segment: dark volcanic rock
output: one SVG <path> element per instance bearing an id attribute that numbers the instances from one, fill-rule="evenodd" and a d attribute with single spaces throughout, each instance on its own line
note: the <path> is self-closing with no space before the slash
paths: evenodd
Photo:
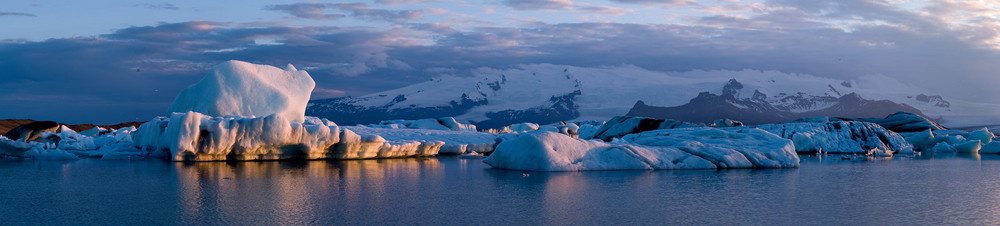
<path id="1" fill-rule="evenodd" d="M 30 141 L 35 140 L 39 138 L 43 132 L 56 132 L 59 128 L 59 124 L 53 121 L 36 121 L 16 127 L 5 133 L 4 136 L 12 140 L 23 140 Z"/>
<path id="2" fill-rule="evenodd" d="M 65 124 L 59 123 L 59 125 L 64 125 L 73 130 L 78 132 L 87 130 L 97 126 L 104 128 L 111 129 L 116 129 L 128 127 L 133 126 L 137 127 L 143 123 L 139 121 L 133 122 L 128 122 L 111 125 L 78 124 Z M 0 120 L 0 134 L 6 134 L 11 131 L 15 128 L 25 125 L 37 122 L 39 121 L 28 119 L 7 119 L 3 120 Z M 4 136 L 12 139 L 14 139 L 8 136 Z"/>

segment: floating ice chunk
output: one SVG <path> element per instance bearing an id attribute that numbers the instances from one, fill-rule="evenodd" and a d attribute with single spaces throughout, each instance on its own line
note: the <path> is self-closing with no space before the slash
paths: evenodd
<path id="1" fill-rule="evenodd" d="M 35 159 L 44 160 L 75 160 L 80 158 L 78 156 L 61 149 L 45 149 L 38 146 L 34 146 L 30 151 L 25 152 L 25 156 Z"/>
<path id="2" fill-rule="evenodd" d="M 528 132 L 532 131 L 537 130 L 540 128 L 538 124 L 532 123 L 517 123 L 519 124 L 514 124 L 509 126 L 510 130 L 513 132 L 517 133 Z"/>
<path id="3" fill-rule="evenodd" d="M 597 133 L 600 127 L 599 125 L 583 124 L 582 123 L 577 130 L 579 137 L 584 138 L 591 138 L 595 136 L 595 133 Z"/>
<path id="4" fill-rule="evenodd" d="M 907 151 L 914 147 L 897 133 L 887 130 L 876 124 L 867 122 L 847 121 L 835 121 L 824 123 L 804 123 L 800 122 L 762 125 L 757 127 L 791 140 L 795 143 L 795 149 L 799 152 L 852 153 L 864 154 L 873 149 L 885 150 L 894 152 Z"/>
<path id="5" fill-rule="evenodd" d="M 946 128 L 922 116 L 912 113 L 900 111 L 889 115 L 886 117 L 881 119 L 873 118 L 851 119 L 849 120 L 856 120 L 876 123 L 885 128 L 895 132 L 915 132 L 929 130 L 946 130 Z"/>
<path id="6" fill-rule="evenodd" d="M 740 127 L 745 125 L 742 122 L 730 119 L 719 119 L 710 124 L 711 127 Z"/>
<path id="7" fill-rule="evenodd" d="M 248 160 L 302 158 L 310 159 L 325 158 L 330 146 L 339 142 L 341 137 L 339 127 L 313 123 L 323 121 L 317 120 L 308 120 L 306 124 L 286 119 L 282 114 L 275 114 L 261 118 L 232 116 L 222 117 L 210 117 L 194 111 L 184 113 L 173 113 L 170 118 L 158 117 L 142 125 L 134 134 L 135 146 L 147 150 L 167 152 L 173 160 L 180 161 Z"/>
<path id="8" fill-rule="evenodd" d="M 959 153 L 978 153 L 978 152 L 981 148 L 981 141 L 979 140 L 970 140 L 958 144 L 953 146 L 954 150 Z"/>
<path id="9" fill-rule="evenodd" d="M 103 128 L 95 126 L 95 127 L 92 128 L 78 133 L 81 135 L 82 135 L 90 137 L 95 137 L 103 133 L 108 131 L 108 129 Z"/>
<path id="10" fill-rule="evenodd" d="M 429 119 L 407 120 L 385 120 L 376 125 L 369 125 L 369 127 L 386 128 L 399 129 L 403 128 L 416 129 L 444 130 L 463 131 L 477 131 L 475 125 L 469 124 L 464 124 L 457 122 L 453 117 L 441 117 L 443 118 Z"/>
<path id="11" fill-rule="evenodd" d="M 936 152 L 956 152 L 956 149 L 951 145 L 950 145 L 946 142 L 939 142 L 930 149 L 931 151 Z"/>
<path id="12" fill-rule="evenodd" d="M 272 66 L 252 64 L 245 62 L 231 60 L 214 66 L 201 81 L 186 88 L 176 97 L 166 113 L 195 111 L 210 116 L 236 115 L 241 116 L 266 116 L 274 114 L 278 114 L 289 120 L 302 123 L 305 118 L 304 112 L 311 93 L 315 85 L 313 80 L 306 71 L 296 70 L 289 66 L 287 71 Z"/>
<path id="13" fill-rule="evenodd" d="M 702 127 L 703 125 L 694 124 L 680 121 L 666 120 L 640 117 L 616 116 L 602 126 L 589 137 L 581 137 L 588 139 L 600 139 L 606 141 L 610 141 L 614 138 L 618 138 L 628 134 L 660 129 L 686 128 L 695 127 Z"/>
<path id="14" fill-rule="evenodd" d="M 922 132 L 901 133 L 900 135 L 904 137 L 906 141 L 913 145 L 915 149 L 922 150 L 928 149 L 932 147 L 937 143 L 935 140 L 936 139 L 934 133 L 929 129 Z"/>
<path id="15" fill-rule="evenodd" d="M 651 146 L 662 146 L 677 147 L 684 151 L 707 159 L 722 168 L 737 168 L 750 167 L 769 168 L 798 167 L 799 160 L 792 142 L 762 129 L 741 127 L 731 128 L 702 128 L 687 128 L 658 130 L 628 135 L 622 138 L 622 142 Z M 728 162 L 722 160 L 741 160 L 740 156 L 747 159 L 753 165 L 733 164 L 736 162 Z M 708 157 L 714 155 L 718 155 L 722 153 L 730 153 L 723 156 L 728 156 L 717 160 Z"/>
<path id="16" fill-rule="evenodd" d="M 995 136 L 995 135 L 986 128 L 985 127 L 981 129 L 971 132 L 968 137 L 969 140 L 978 140 L 982 142 L 982 144 L 986 144 L 992 142 L 992 141 Z"/>
<path id="17" fill-rule="evenodd" d="M 893 152 L 889 150 L 884 150 L 875 148 L 868 151 L 868 155 L 882 157 L 889 157 L 893 156 Z"/>
<path id="18" fill-rule="evenodd" d="M 732 129 L 698 128 L 657 130 L 629 135 L 610 143 L 597 140 L 586 140 L 573 138 L 563 134 L 551 132 L 538 132 L 516 135 L 501 142 L 490 156 L 484 159 L 485 163 L 496 168 L 523 170 L 549 171 L 606 170 L 688 169 L 721 168 L 764 168 L 797 167 L 799 161 L 791 141 L 759 129 L 747 128 Z"/>
<path id="19" fill-rule="evenodd" d="M 982 146 L 980 150 L 979 151 L 980 154 L 1000 154 L 1000 141 L 993 141 Z"/>
<path id="20" fill-rule="evenodd" d="M 26 152 L 30 150 L 35 146 L 30 143 L 12 140 L 4 136 L 0 136 L 0 155 L 11 156 L 24 156 Z"/>
<path id="21" fill-rule="evenodd" d="M 491 133 L 468 131 L 442 130 L 412 129 L 399 129 L 379 128 L 360 126 L 344 126 L 345 130 L 350 130 L 354 133 L 366 135 L 377 135 L 390 142 L 419 142 L 423 144 L 431 151 L 430 155 L 439 154 L 459 155 L 468 151 L 473 151 L 479 153 L 491 153 L 497 141 L 497 135 Z"/>
<path id="22" fill-rule="evenodd" d="M 475 152 L 476 151 L 472 151 L 463 154 L 459 156 L 459 158 L 466 159 L 481 159 L 486 157 L 483 154 Z"/>

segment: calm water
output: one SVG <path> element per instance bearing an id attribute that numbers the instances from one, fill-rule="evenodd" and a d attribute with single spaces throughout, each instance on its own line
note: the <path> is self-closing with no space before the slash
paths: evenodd
<path id="1" fill-rule="evenodd" d="M 804 157 L 801 168 L 772 170 L 708 170 L 565 172 L 554 173 L 510 171 L 490 169 L 478 159 L 462 159 L 455 157 L 350 161 L 172 163 L 157 160 L 119 161 L 92 159 L 65 162 L 0 159 L 0 224 L 282 224 L 480 224 L 497 225 L 552 224 L 556 225 L 601 224 L 847 224 L 856 222 L 866 224 L 1000 224 L 1000 155 L 960 156 L 953 155 L 885 160 L 843 159 L 838 156 Z"/>

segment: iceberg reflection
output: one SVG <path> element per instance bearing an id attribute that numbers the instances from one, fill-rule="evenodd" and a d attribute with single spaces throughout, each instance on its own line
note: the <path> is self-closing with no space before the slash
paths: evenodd
<path id="1" fill-rule="evenodd" d="M 403 159 L 353 160 L 352 161 L 246 162 L 217 162 L 175 163 L 178 182 L 178 204 L 181 223 L 208 222 L 216 223 L 255 222 L 266 224 L 276 223 L 295 224 L 306 224 L 329 211 L 344 211 L 338 209 L 345 205 L 358 205 L 357 200 L 342 198 L 364 195 L 373 196 L 377 199 L 387 199 L 381 195 L 387 193 L 386 184 L 400 182 L 388 181 L 394 178 L 423 178 L 425 173 L 436 174 L 433 169 L 440 167 L 440 162 L 434 158 L 409 158 Z M 389 202 L 392 200 L 379 200 Z"/>

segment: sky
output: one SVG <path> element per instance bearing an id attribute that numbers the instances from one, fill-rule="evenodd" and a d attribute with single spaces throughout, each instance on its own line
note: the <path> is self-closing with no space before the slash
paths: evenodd
<path id="1" fill-rule="evenodd" d="M 697 70 L 771 70 L 848 80 L 870 75 L 883 75 L 905 81 L 951 99 L 1000 105 L 1000 23 L 1000 3 L 993 1 L 936 0 L 932 1 L 885 0 L 771 0 L 749 1 L 723 0 L 364 0 L 332 1 L 84 1 L 24 0 L 4 3 L 0 8 L 0 98 L 0 118 L 27 118 L 74 123 L 114 123 L 149 119 L 162 114 L 180 90 L 200 80 L 211 66 L 231 59 L 278 66 L 289 64 L 308 70 L 317 83 L 314 99 L 363 95 L 426 81 L 443 73 L 458 74 L 480 67 L 506 68 L 513 65 L 543 63 L 589 67 L 632 65 L 655 71 L 678 72 Z"/>

